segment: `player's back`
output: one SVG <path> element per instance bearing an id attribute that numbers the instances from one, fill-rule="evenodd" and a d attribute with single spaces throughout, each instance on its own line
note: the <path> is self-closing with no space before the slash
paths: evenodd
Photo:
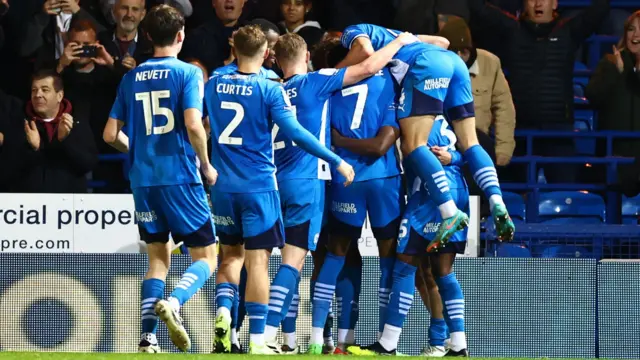
<path id="1" fill-rule="evenodd" d="M 271 133 L 273 125 L 270 112 L 270 105 L 277 91 L 281 97 L 284 90 L 280 84 L 262 77 L 257 74 L 245 74 L 237 72 L 232 74 L 211 77 L 205 88 L 205 113 L 209 118 L 211 125 L 212 153 L 212 164 L 217 169 L 219 176 L 215 186 L 218 191 L 233 193 L 249 193 L 276 190 L 276 186 Z"/>
<path id="2" fill-rule="evenodd" d="M 329 100 L 332 94 L 342 88 L 345 69 L 323 69 L 319 71 L 294 76 L 284 82 L 283 86 L 289 97 L 297 117 L 298 122 L 324 145 L 330 147 L 330 130 L 329 126 L 330 104 Z M 278 169 L 277 175 L 278 181 L 294 179 L 316 179 L 331 180 L 331 171 L 329 165 L 324 161 L 306 152 L 297 146 L 284 134 L 274 129 L 275 163 Z"/>
<path id="3" fill-rule="evenodd" d="M 343 136 L 355 139 L 365 139 L 375 137 L 383 126 L 399 127 L 396 118 L 396 108 L 395 104 L 396 86 L 387 67 L 377 74 L 354 85 L 348 87 L 334 94 L 331 99 L 331 127 L 335 129 Z M 395 176 L 400 174 L 400 168 L 394 145 L 383 157 L 375 158 L 356 154 L 344 148 L 336 148 L 335 153 L 353 166 L 356 175 L 354 181 L 363 181 L 371 179 Z M 335 171 L 332 176 L 334 182 L 343 183 L 345 179 Z"/>
<path id="4" fill-rule="evenodd" d="M 189 141 L 184 119 L 184 109 L 195 108 L 202 111 L 202 74 L 199 68 L 171 57 L 153 58 L 141 64 L 126 74 L 119 89 L 118 100 L 123 102 L 128 132 L 131 164 L 130 177 L 132 188 L 141 187 L 196 183 L 201 183 L 196 155 Z"/>
<path id="5" fill-rule="evenodd" d="M 347 27 L 343 33 L 341 40 L 343 46 L 350 49 L 354 40 L 360 37 L 366 37 L 370 39 L 373 49 L 377 51 L 390 43 L 402 33 L 401 31 L 385 28 L 377 25 L 369 24 L 359 24 Z M 392 69 L 392 74 L 400 84 L 408 70 L 414 63 L 417 57 L 421 54 L 428 51 L 448 51 L 438 46 L 417 41 L 411 44 L 403 46 L 394 56 L 394 65 Z"/>
<path id="6" fill-rule="evenodd" d="M 457 151 L 455 147 L 457 138 L 451 127 L 442 115 L 436 117 L 427 142 L 427 147 L 431 148 L 435 146 L 448 148 L 449 152 Z M 405 161 L 404 166 L 405 174 L 410 196 L 416 193 L 420 190 L 423 196 L 428 197 L 426 186 L 422 186 L 422 181 Z M 443 167 L 450 188 L 454 189 L 459 188 L 466 188 L 467 186 L 459 166 L 451 164 Z"/>

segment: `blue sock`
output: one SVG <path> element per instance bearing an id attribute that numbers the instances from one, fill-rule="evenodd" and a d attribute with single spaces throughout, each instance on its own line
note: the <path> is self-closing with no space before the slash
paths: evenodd
<path id="1" fill-rule="evenodd" d="M 407 159 L 410 163 L 413 169 L 426 185 L 432 200 L 439 206 L 445 203 L 453 202 L 448 183 L 443 167 L 435 155 L 425 146 L 420 146 L 408 155 Z"/>
<path id="2" fill-rule="evenodd" d="M 502 197 L 502 195 L 495 166 L 489 155 L 487 153 L 480 145 L 475 145 L 466 150 L 464 156 L 469 164 L 469 167 L 474 179 L 477 184 L 484 192 L 487 199 L 491 199 L 491 195 Z"/>
<path id="3" fill-rule="evenodd" d="M 386 324 L 401 328 L 404 322 L 412 304 L 415 288 L 415 274 L 417 269 L 416 267 L 401 261 L 396 261 L 394 267 L 392 288 L 386 318 Z"/>
<path id="4" fill-rule="evenodd" d="M 282 323 L 282 332 L 286 334 L 296 333 L 296 323 L 298 311 L 299 299 L 299 289 L 300 277 L 298 277 L 296 284 L 295 291 L 290 305 L 287 313 Z"/>
<path id="5" fill-rule="evenodd" d="M 384 328 L 386 312 L 389 301 L 389 295 L 393 282 L 393 274 L 394 268 L 395 258 L 391 257 L 387 258 L 382 257 L 378 259 L 381 273 L 379 284 L 379 331 L 382 332 Z"/>
<path id="6" fill-rule="evenodd" d="M 336 286 L 335 294 L 337 305 L 338 329 L 350 329 L 351 323 L 352 309 L 356 291 L 354 281 L 354 273 L 357 273 L 357 268 L 350 266 L 345 266 L 339 275 Z"/>
<path id="7" fill-rule="evenodd" d="M 228 309 L 232 313 L 233 306 L 237 295 L 238 289 L 238 285 L 230 283 L 221 283 L 216 285 L 216 293 L 215 297 L 217 308 L 223 307 Z M 232 321 L 232 328 L 234 324 L 233 314 L 231 315 Z"/>
<path id="8" fill-rule="evenodd" d="M 299 273 L 297 269 L 287 264 L 280 265 L 280 267 L 271 285 L 269 303 L 269 310 L 267 320 L 267 325 L 272 326 L 277 328 L 285 317 L 291 304 L 295 290 Z"/>
<path id="9" fill-rule="evenodd" d="M 170 295 L 170 297 L 176 298 L 181 306 L 187 301 L 203 286 L 210 276 L 211 274 L 208 264 L 204 261 L 196 261 L 186 270 L 179 282 Z"/>
<path id="10" fill-rule="evenodd" d="M 268 312 L 268 305 L 259 303 L 251 302 L 246 302 L 245 305 L 247 313 L 249 320 L 249 331 L 252 342 L 257 343 L 256 345 L 264 345 L 264 333 L 266 324 L 266 320 Z"/>
<path id="11" fill-rule="evenodd" d="M 336 255 L 330 252 L 327 252 L 324 263 L 321 269 L 314 287 L 312 313 L 312 328 L 324 328 L 331 307 L 332 301 L 336 286 L 338 276 L 344 265 L 345 261 L 345 257 Z M 314 345 L 318 342 L 312 342 Z"/>
<path id="12" fill-rule="evenodd" d="M 429 344 L 432 346 L 444 346 L 447 335 L 447 328 L 445 320 L 436 318 L 431 318 L 430 322 L 429 333 Z"/>
<path id="13" fill-rule="evenodd" d="M 239 330 L 244 320 L 245 316 L 247 312 L 246 308 L 245 299 L 246 290 L 247 276 L 246 268 L 244 266 L 241 272 L 239 288 L 238 295 L 239 293 L 238 300 L 238 305 L 235 312 L 237 319 L 236 326 L 236 330 Z"/>
<path id="14" fill-rule="evenodd" d="M 149 279 L 143 280 L 141 287 L 141 327 L 142 333 L 151 333 L 155 334 L 158 322 L 158 318 L 155 312 L 155 304 L 164 297 L 165 282 L 162 280 L 153 278 Z"/>
<path id="15" fill-rule="evenodd" d="M 440 292 L 444 310 L 444 315 L 448 328 L 451 333 L 458 332 L 464 332 L 464 297 L 459 283 L 454 272 L 449 274 L 436 280 Z"/>

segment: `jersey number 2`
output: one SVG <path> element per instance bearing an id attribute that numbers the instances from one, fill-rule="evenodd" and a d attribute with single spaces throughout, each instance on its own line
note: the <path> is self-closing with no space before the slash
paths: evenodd
<path id="1" fill-rule="evenodd" d="M 220 135 L 218 141 L 220 144 L 233 145 L 242 145 L 243 141 L 242 137 L 234 137 L 230 136 L 234 130 L 238 127 L 244 118 L 245 111 L 242 105 L 234 102 L 221 101 L 221 108 L 235 111 L 235 115 L 231 121 Z"/>
<path id="2" fill-rule="evenodd" d="M 162 90 L 158 91 L 136 93 L 135 96 L 136 101 L 141 101 L 143 106 L 143 111 L 145 123 L 146 133 L 147 136 L 154 134 L 155 135 L 159 135 L 168 133 L 174 129 L 175 122 L 173 113 L 170 108 L 161 107 L 159 103 L 161 99 L 170 98 L 170 90 Z M 153 120 L 154 116 L 165 116 L 168 122 L 162 126 L 153 126 Z"/>

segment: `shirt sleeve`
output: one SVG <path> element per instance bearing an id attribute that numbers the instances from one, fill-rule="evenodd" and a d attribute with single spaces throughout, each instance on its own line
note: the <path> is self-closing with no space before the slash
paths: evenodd
<path id="1" fill-rule="evenodd" d="M 314 89 L 314 95 L 322 99 L 330 97 L 335 92 L 339 91 L 343 88 L 344 78 L 346 72 L 346 68 L 338 69 L 326 68 L 309 74 L 309 81 L 312 85 Z"/>
<path id="2" fill-rule="evenodd" d="M 397 104 L 392 98 L 383 109 L 381 126 L 390 126 L 399 129 L 399 123 L 396 116 Z"/>
<path id="3" fill-rule="evenodd" d="M 202 113 L 203 111 L 204 83 L 202 72 L 194 66 L 195 68 L 185 74 L 185 81 L 182 99 L 183 109 L 185 110 L 193 108 L 198 110 Z"/>
<path id="4" fill-rule="evenodd" d="M 351 25 L 345 29 L 341 38 L 341 42 L 343 47 L 350 49 L 353 43 L 353 41 L 359 37 L 365 37 L 369 38 L 369 36 L 365 30 L 363 24 L 358 25 Z"/>
<path id="5" fill-rule="evenodd" d="M 268 103 L 270 110 L 270 114 L 275 124 L 277 124 L 282 132 L 297 144 L 301 148 L 310 154 L 326 161 L 333 166 L 337 166 L 341 163 L 342 159 L 328 149 L 317 140 L 312 134 L 299 124 L 293 112 L 291 103 L 284 89 L 281 85 L 274 83 L 269 94 Z"/>
<path id="6" fill-rule="evenodd" d="M 462 167 L 464 164 L 464 159 L 462 155 L 456 150 L 451 151 L 450 149 L 449 153 L 450 152 L 452 157 L 451 162 L 449 165 L 451 166 L 455 166 Z"/>
<path id="7" fill-rule="evenodd" d="M 125 94 L 126 92 L 125 88 L 127 80 L 127 77 L 124 77 L 119 86 L 117 91 L 116 98 L 109 114 L 109 117 L 127 123 L 126 110 L 126 100 L 127 98 Z"/>

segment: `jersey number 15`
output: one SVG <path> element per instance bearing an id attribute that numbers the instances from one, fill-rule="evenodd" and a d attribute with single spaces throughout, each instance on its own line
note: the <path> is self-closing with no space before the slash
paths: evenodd
<path id="1" fill-rule="evenodd" d="M 168 108 L 160 106 L 160 99 L 170 98 L 171 95 L 169 90 L 162 90 L 158 91 L 135 93 L 135 99 L 142 102 L 146 133 L 147 136 L 154 134 L 155 135 L 160 135 L 168 133 L 174 129 L 175 123 L 173 112 Z M 153 126 L 153 122 L 154 116 L 164 116 L 167 120 L 166 124 L 162 126 Z"/>

